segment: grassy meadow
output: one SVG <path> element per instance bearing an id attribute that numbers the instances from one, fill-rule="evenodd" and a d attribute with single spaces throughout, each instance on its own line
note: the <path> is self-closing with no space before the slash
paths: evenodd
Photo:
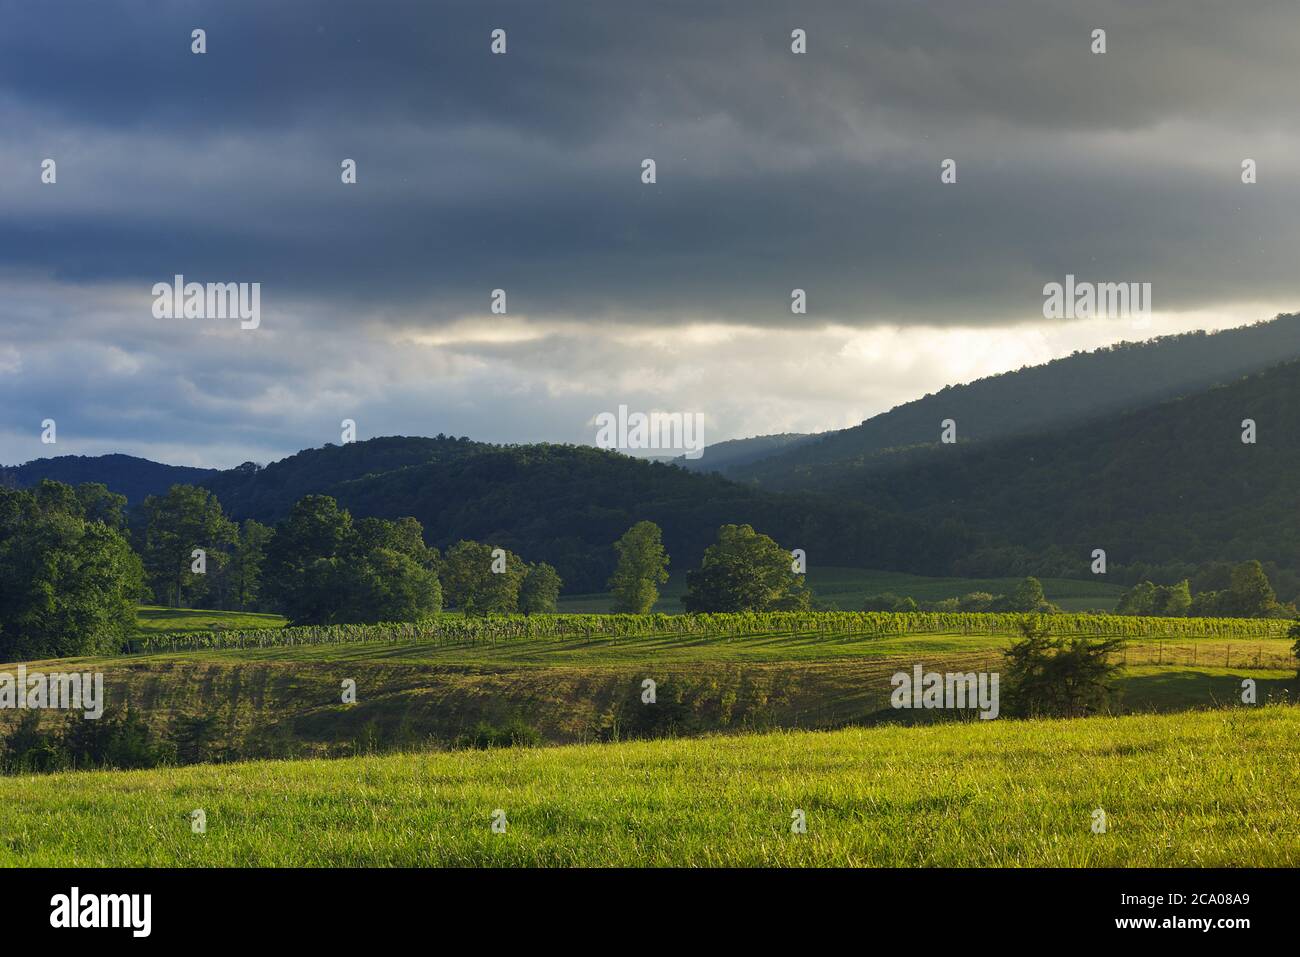
<path id="1" fill-rule="evenodd" d="M 927 671 L 999 671 L 1014 617 L 883 616 L 797 618 L 785 629 L 761 630 L 768 620 L 724 615 L 701 630 L 656 631 L 668 618 L 625 634 L 616 619 L 571 619 L 548 636 L 546 622 L 463 633 L 463 621 L 423 639 L 382 625 L 367 640 L 169 649 L 106 657 L 28 663 L 28 670 L 103 671 L 109 710 L 126 704 L 159 740 L 186 741 L 185 758 L 140 770 L 96 769 L 0 775 L 0 866 L 671 865 L 1231 866 L 1300 864 L 1300 819 L 1293 813 L 1300 768 L 1300 685 L 1286 625 L 1277 621 L 1133 620 L 1056 617 L 1057 627 L 1130 627 L 1111 714 L 1078 720 L 978 721 L 973 712 L 899 711 L 890 707 L 891 676 L 920 662 Z M 141 611 L 143 633 L 233 634 L 284 623 L 276 617 L 147 607 Z M 0 711 L 0 730 L 7 739 L 34 712 Z M 62 713 L 40 712 L 41 731 L 56 734 Z M 1245 677 L 1256 681 L 1259 705 L 1240 702 Z M 1099 806 L 1107 814 L 1108 832 L 1092 834 L 1092 813 Z M 646 677 L 658 686 L 655 706 L 640 701 Z M 805 812 L 807 834 L 790 833 L 795 809 Z M 192 833 L 189 814 L 205 812 L 207 833 Z M 506 834 L 489 828 L 496 808 L 507 814 Z M 356 701 L 345 703 L 339 690 L 355 682 Z"/>
<path id="2" fill-rule="evenodd" d="M 888 592 L 926 602 L 958 597 L 974 591 L 1002 594 L 1012 591 L 1022 579 L 1012 577 L 987 579 L 928 577 L 897 572 L 838 567 L 811 566 L 805 580 L 814 593 L 816 607 L 848 611 L 862 608 L 867 598 Z M 1125 589 L 1118 585 L 1083 580 L 1046 578 L 1041 580 L 1046 597 L 1066 611 L 1112 611 Z M 679 614 L 683 610 L 680 600 L 686 589 L 684 572 L 671 573 L 652 612 Z M 603 613 L 612 610 L 609 594 L 561 596 L 559 611 L 574 613 Z"/>
<path id="3" fill-rule="evenodd" d="M 136 631 L 139 635 L 194 632 L 231 629 L 278 628 L 288 623 L 281 615 L 236 611 L 170 608 L 172 607 L 141 605 L 137 611 Z"/>
<path id="4" fill-rule="evenodd" d="M 754 633 L 620 634 L 600 631 L 598 618 L 592 632 L 570 637 L 448 638 L 378 640 L 154 651 L 140 654 L 31 663 L 28 669 L 102 671 L 110 706 L 127 703 L 164 739 L 201 722 L 205 741 L 197 760 L 333 757 L 411 748 L 446 749 L 507 728 L 531 743 L 563 744 L 792 729 L 831 729 L 887 723 L 913 724 L 952 719 L 948 712 L 897 711 L 889 703 L 892 675 L 918 665 L 937 671 L 1000 671 L 1011 630 L 982 632 L 780 631 Z M 1123 666 L 1113 707 L 1116 714 L 1213 708 L 1238 703 L 1244 677 L 1257 681 L 1260 702 L 1295 697 L 1295 663 L 1289 639 L 1278 637 L 1278 622 L 1236 622 L 1241 633 L 1230 638 L 1186 637 L 1171 618 L 1172 636 L 1132 638 L 1116 660 Z M 658 685 L 656 708 L 641 704 L 642 683 L 649 677 Z M 885 628 L 918 618 L 882 614 L 869 618 Z M 0 711 L 0 729 L 9 729 L 24 715 Z M 355 682 L 356 702 L 342 702 L 344 682 Z M 382 638 L 391 631 L 378 625 L 366 633 Z M 820 628 L 824 616 L 797 621 Z M 51 724 L 64 719 L 54 712 L 42 718 Z"/>
<path id="5" fill-rule="evenodd" d="M 740 735 L 576 746 L 363 757 L 331 761 L 253 762 L 125 772 L 85 772 L 0 779 L 0 864 L 34 866 L 658 866 L 1295 866 L 1300 863 L 1300 820 L 1294 809 L 1300 783 L 1300 710 L 1276 707 L 1073 720 L 958 722 L 936 725 Z M 192 833 L 189 814 L 199 808 L 206 814 L 206 834 Z M 496 810 L 505 811 L 506 833 L 493 833 L 490 824 Z M 807 833 L 790 832 L 795 809 L 806 815 Z M 1107 832 L 1092 833 L 1093 812 L 1105 812 Z"/>

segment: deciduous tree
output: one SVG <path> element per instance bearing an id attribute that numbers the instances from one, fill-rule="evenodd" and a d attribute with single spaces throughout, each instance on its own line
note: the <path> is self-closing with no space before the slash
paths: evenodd
<path id="1" fill-rule="evenodd" d="M 613 610 L 620 613 L 643 614 L 649 612 L 659 598 L 658 586 L 667 581 L 669 559 L 662 542 L 662 534 L 658 525 L 649 521 L 640 521 L 627 530 L 614 546 L 618 556 L 618 563 L 608 585 L 613 597 Z"/>

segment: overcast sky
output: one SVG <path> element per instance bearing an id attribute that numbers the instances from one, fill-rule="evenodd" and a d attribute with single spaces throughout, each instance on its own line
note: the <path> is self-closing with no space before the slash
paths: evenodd
<path id="1" fill-rule="evenodd" d="M 595 442 L 595 415 L 618 408 L 704 413 L 706 440 L 843 427 L 937 388 L 1123 339 L 1244 324 L 1300 308 L 1299 6 L 1294 2 L 1117 2 L 808 2 L 519 2 L 67 2 L 0 0 L 0 462 L 118 450 L 180 464 L 226 467 L 340 440 L 340 420 L 355 419 L 359 436 L 451 433 L 491 441 Z M 197 282 L 261 282 L 261 326 L 243 331 L 236 320 L 154 318 L 152 286 L 178 274 Z M 1071 274 L 1095 282 L 1151 282 L 1152 321 L 1043 319 L 1043 286 Z M 790 314 L 793 288 L 807 290 L 808 314 Z M 40 443 L 42 419 L 56 419 L 58 444 Z M 492 29 L 506 29 L 507 54 L 490 53 Z M 495 288 L 506 290 L 508 314 L 489 312 Z M 342 160 L 357 161 L 357 184 L 341 183 Z M 1242 184 L 1241 162 L 1256 160 L 1258 183 Z M 206 30 L 207 53 L 191 53 L 193 29 Z M 791 52 L 793 29 L 807 31 L 807 53 Z M 1106 29 L 1106 53 L 1091 53 L 1093 29 Z M 57 182 L 41 183 L 44 159 L 57 161 Z M 940 182 L 943 160 L 956 160 L 956 183 Z M 656 160 L 657 183 L 642 183 L 644 158 Z"/>

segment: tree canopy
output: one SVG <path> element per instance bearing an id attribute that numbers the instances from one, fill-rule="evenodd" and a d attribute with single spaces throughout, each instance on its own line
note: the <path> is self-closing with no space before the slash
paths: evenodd
<path id="1" fill-rule="evenodd" d="M 442 591 L 437 574 L 437 552 L 425 546 L 419 525 L 412 520 L 394 522 L 369 518 L 355 525 L 349 512 L 328 496 L 312 495 L 297 501 L 286 520 L 278 526 L 266 550 L 263 588 L 270 599 L 296 624 L 325 624 L 412 620 L 435 614 L 441 609 Z"/>
<path id="2" fill-rule="evenodd" d="M 803 575 L 794 572 L 791 554 L 766 535 L 756 532 L 750 525 L 724 525 L 719 529 L 717 541 L 707 549 L 700 568 L 687 573 L 687 591 L 681 601 L 688 612 L 720 612 L 798 610 L 810 607 L 811 595 L 805 584 Z"/>
<path id="3" fill-rule="evenodd" d="M 643 520 L 630 527 L 614 545 L 619 560 L 608 585 L 614 600 L 613 611 L 621 613 L 643 614 L 649 612 L 659 598 L 658 586 L 667 582 L 669 558 L 663 546 L 661 529 L 655 523 Z"/>
<path id="4" fill-rule="evenodd" d="M 88 519 L 87 506 L 71 487 L 46 480 L 33 491 L 0 490 L 0 659 L 11 660 L 113 653 L 135 632 L 135 604 L 143 589 L 143 570 L 139 559 L 114 523 L 113 509 L 92 508 Z M 98 495 L 84 498 L 86 503 L 104 502 Z"/>

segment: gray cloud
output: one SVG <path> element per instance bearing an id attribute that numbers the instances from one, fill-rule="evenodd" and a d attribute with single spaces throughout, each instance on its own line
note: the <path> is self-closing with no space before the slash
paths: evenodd
<path id="1" fill-rule="evenodd" d="M 487 438 L 584 440 L 587 417 L 627 395 L 654 406 L 707 406 L 716 439 L 740 432 L 841 426 L 908 397 L 929 331 L 891 341 L 888 355 L 859 354 L 861 378 L 892 384 L 866 401 L 847 375 L 802 386 L 791 336 L 802 329 L 814 364 L 833 360 L 844 330 L 989 328 L 1063 345 L 1118 337 L 1094 330 L 1067 337 L 1041 327 L 1041 285 L 1064 276 L 1152 282 L 1157 310 L 1253 322 L 1264 308 L 1295 308 L 1300 148 L 1293 118 L 1300 16 L 1292 3 L 887 2 L 582 4 L 361 3 L 0 3 L 0 292 L 0 454 L 27 455 L 31 421 L 56 411 L 76 422 L 87 443 L 184 453 L 222 465 L 331 440 L 341 413 L 377 423 L 368 433 L 447 430 Z M 264 327 L 251 340 L 153 320 L 147 290 L 178 272 L 193 280 L 263 282 Z M 524 332 L 501 342 L 469 336 L 465 324 L 502 325 L 486 308 L 494 287 L 505 287 Z M 722 325 L 740 331 L 683 355 L 670 348 L 684 330 Z M 509 32 L 509 55 L 488 54 L 488 32 L 499 25 Z M 40 184 L 37 164 L 48 155 L 59 161 L 58 186 Z M 1243 157 L 1259 161 L 1259 184 L 1243 187 L 1238 172 Z M 793 287 L 808 289 L 810 315 L 789 315 Z M 359 185 L 339 184 L 342 158 L 359 161 Z M 641 158 L 657 159 L 659 184 L 639 183 Z M 189 54 L 192 28 L 207 29 L 209 54 Z M 791 28 L 808 30 L 809 53 L 789 53 Z M 1105 56 L 1087 51 L 1093 27 L 1109 31 Z M 957 160 L 958 184 L 939 184 L 939 163 Z M 651 336 L 635 348 L 621 341 L 628 329 Z M 763 394 L 763 380 L 782 382 L 779 399 Z"/>

